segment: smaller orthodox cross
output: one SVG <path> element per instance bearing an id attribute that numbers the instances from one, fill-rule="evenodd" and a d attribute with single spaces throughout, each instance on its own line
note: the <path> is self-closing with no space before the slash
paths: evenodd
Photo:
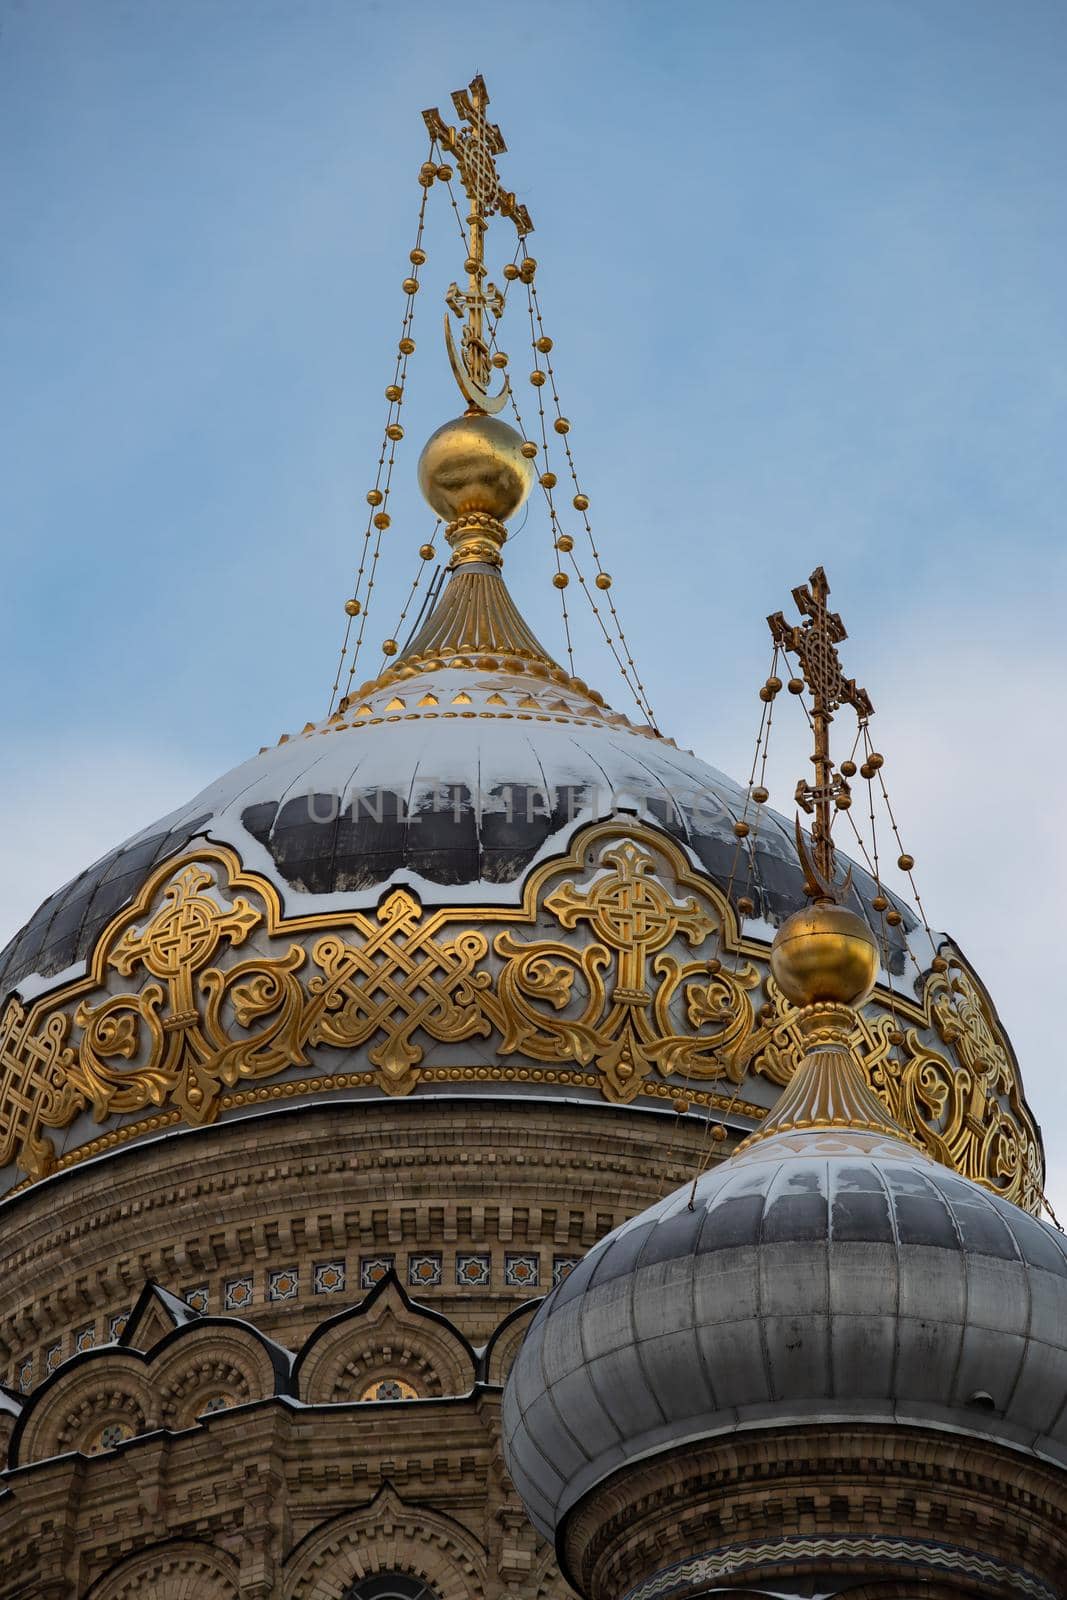
<path id="1" fill-rule="evenodd" d="M 453 369 L 463 395 L 478 411 L 495 412 L 502 408 L 508 392 L 507 382 L 498 396 L 489 397 L 490 353 L 485 334 L 485 311 L 499 316 L 504 301 L 493 284 L 485 284 L 484 240 L 489 218 L 498 213 L 512 220 L 521 239 L 534 228 L 527 208 L 501 186 L 494 159 L 507 148 L 499 127 L 486 119 L 489 97 L 483 77 L 477 75 L 466 90 L 455 91 L 452 97 L 456 112 L 466 127 L 456 128 L 445 123 L 436 107 L 425 111 L 422 116 L 431 135 L 455 159 L 470 206 L 467 220 L 469 229 L 466 292 L 453 283 L 445 300 L 456 316 L 467 316 L 462 339 L 462 364 L 456 359 L 447 315 L 446 338 Z"/>
<path id="2" fill-rule="evenodd" d="M 814 784 L 800 779 L 794 796 L 799 806 L 814 819 L 811 829 L 815 872 L 812 897 L 833 896 L 834 850 L 831 835 L 832 811 L 843 796 L 847 805 L 848 783 L 831 758 L 829 729 L 834 713 L 845 703 L 853 708 L 861 722 L 868 720 L 874 709 L 867 692 L 843 674 L 836 646 L 848 636 L 840 616 L 826 607 L 830 589 L 823 567 L 814 570 L 808 585 L 795 588 L 792 596 L 804 620 L 796 625 L 787 623 L 781 611 L 767 618 L 774 642 L 786 652 L 796 654 L 812 698 Z"/>

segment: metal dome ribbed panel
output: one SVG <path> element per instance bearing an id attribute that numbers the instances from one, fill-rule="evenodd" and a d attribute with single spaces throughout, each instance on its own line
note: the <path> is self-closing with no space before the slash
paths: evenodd
<path id="1" fill-rule="evenodd" d="M 541 1531 L 551 1537 L 581 1496 L 629 1461 L 733 1430 L 847 1419 L 926 1424 L 983 1436 L 1067 1464 L 1067 1241 L 1057 1231 L 894 1141 L 851 1135 L 852 1147 L 833 1153 L 833 1135 L 781 1136 L 701 1177 L 692 1210 L 688 1186 L 608 1235 L 543 1303 L 516 1361 L 505 1393 L 503 1423 L 511 1477 Z"/>

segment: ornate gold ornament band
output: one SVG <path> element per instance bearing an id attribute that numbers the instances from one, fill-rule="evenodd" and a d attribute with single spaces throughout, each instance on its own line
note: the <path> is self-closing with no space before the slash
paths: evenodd
<path id="1" fill-rule="evenodd" d="M 643 824 L 614 819 L 580 829 L 566 854 L 530 871 L 518 906 L 424 908 L 410 889 L 393 889 L 375 909 L 285 918 L 276 888 L 223 846 L 207 846 L 157 869 L 132 905 L 104 929 L 84 977 L 27 1005 L 12 997 L 0 1022 L 0 1167 L 14 1164 L 32 1179 L 158 1124 L 209 1124 L 234 1105 L 355 1086 L 397 1096 L 447 1082 L 581 1083 L 613 1102 L 681 1100 L 722 1105 L 722 1098 L 694 1091 L 694 1084 L 751 1085 L 741 1115 L 761 1115 L 759 1079 L 782 1086 L 791 1078 L 802 1048 L 795 1013 L 770 978 L 765 945 L 741 937 L 733 907 L 669 837 Z M 1039 1204 L 1042 1156 L 1009 1048 L 980 986 L 959 957 L 927 975 L 920 1004 L 876 995 L 860 1018 L 856 1045 L 871 1083 L 899 1120 L 940 1160 L 1033 1211 Z M 99 1123 L 154 1110 L 158 1115 L 120 1126 L 59 1158 L 51 1136 L 88 1109 Z M 902 1025 L 905 1044 L 893 1053 L 887 1035 Z"/>

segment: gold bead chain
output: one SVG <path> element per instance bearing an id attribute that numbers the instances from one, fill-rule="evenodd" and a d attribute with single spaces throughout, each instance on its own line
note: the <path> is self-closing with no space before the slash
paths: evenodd
<path id="1" fill-rule="evenodd" d="M 417 564 L 414 577 L 402 606 L 390 637 L 382 642 L 382 660 L 378 672 L 384 671 L 390 657 L 394 656 L 401 645 L 404 624 L 411 606 L 421 585 L 423 573 L 428 569 L 428 565 L 437 555 L 436 542 L 442 523 L 439 517 L 435 522 L 430 538 L 419 547 Z"/>
<path id="2" fill-rule="evenodd" d="M 327 713 L 332 714 L 338 695 L 345 658 L 349 651 L 353 623 L 359 619 L 356 641 L 349 660 L 345 694 L 351 689 L 363 640 L 374 587 L 383 534 L 390 525 L 388 505 L 397 445 L 404 437 L 403 427 L 399 420 L 406 382 L 409 358 L 416 348 L 411 335 L 420 270 L 427 257 L 422 247 L 428 194 L 437 172 L 435 164 L 429 159 L 420 169 L 419 178 L 422 194 L 419 208 L 415 243 L 409 254 L 411 270 L 402 285 L 405 296 L 405 306 L 392 381 L 385 390 L 388 407 L 374 483 L 367 495 L 369 512 L 351 596 L 345 602 L 346 621 Z"/>

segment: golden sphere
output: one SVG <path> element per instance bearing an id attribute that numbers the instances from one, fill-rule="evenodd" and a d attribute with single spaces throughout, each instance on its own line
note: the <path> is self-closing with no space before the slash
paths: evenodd
<path id="1" fill-rule="evenodd" d="M 543 335 L 536 340 L 536 349 L 542 353 L 547 353 L 551 351 L 553 347 L 553 341 L 548 335 Z"/>
<path id="2" fill-rule="evenodd" d="M 563 589 L 567 587 L 569 582 L 569 578 L 567 574 L 563 572 L 557 572 L 552 579 L 553 585 L 559 589 Z"/>
<path id="3" fill-rule="evenodd" d="M 573 504 L 576 509 L 583 512 L 589 508 L 589 499 L 585 494 L 578 492 L 573 498 Z"/>
<path id="4" fill-rule="evenodd" d="M 401 400 L 403 395 L 403 390 L 401 386 L 396 384 L 389 384 L 384 391 L 385 398 L 391 402 L 396 402 Z"/>
<path id="5" fill-rule="evenodd" d="M 367 492 L 366 498 L 368 503 L 372 506 L 376 506 L 382 504 L 384 497 L 382 493 L 379 489 L 375 488 Z"/>
<path id="6" fill-rule="evenodd" d="M 392 423 L 385 430 L 386 436 L 395 443 L 404 438 L 404 428 L 398 423 Z"/>
<path id="7" fill-rule="evenodd" d="M 612 581 L 610 575 L 602 571 L 596 575 L 595 583 L 597 588 L 604 591 L 610 589 Z"/>
<path id="8" fill-rule="evenodd" d="M 506 367 L 508 363 L 508 356 L 506 352 L 497 350 L 499 351 L 494 352 L 491 358 L 491 362 L 494 367 L 498 369 L 502 369 Z"/>
<path id="9" fill-rule="evenodd" d="M 755 803 L 761 805 L 766 803 L 769 798 L 769 792 L 767 788 L 761 785 L 757 785 L 751 791 L 751 797 Z"/>
<path id="10" fill-rule="evenodd" d="M 851 760 L 845 760 L 840 765 L 840 772 L 846 779 L 855 776 L 857 770 L 856 763 Z"/>
<path id="11" fill-rule="evenodd" d="M 458 417 L 439 428 L 426 443 L 418 462 L 418 478 L 421 491 L 435 513 L 448 523 L 470 513 L 484 514 L 503 522 L 521 507 L 533 484 L 533 470 L 523 453 L 523 438 L 506 422 L 489 416 L 475 415 Z"/>
<path id="12" fill-rule="evenodd" d="M 422 560 L 427 561 L 434 558 L 435 553 L 435 548 L 433 544 L 429 543 L 423 543 L 419 549 L 419 554 Z"/>
<path id="13" fill-rule="evenodd" d="M 549 489 L 554 488 L 558 481 L 556 474 L 549 470 L 547 470 L 541 474 L 539 481 L 543 488 Z"/>
<path id="14" fill-rule="evenodd" d="M 519 278 L 519 268 L 513 263 L 507 263 L 503 269 L 503 275 L 506 281 L 513 281 Z"/>
<path id="15" fill-rule="evenodd" d="M 555 548 L 564 553 L 569 553 L 573 548 L 573 538 L 569 535 L 565 534 L 561 534 L 555 542 Z"/>
<path id="16" fill-rule="evenodd" d="M 857 1006 L 865 1001 L 875 985 L 878 968 L 878 948 L 873 933 L 856 914 L 832 902 L 821 901 L 792 914 L 779 928 L 771 949 L 771 970 L 784 996 L 798 1006 L 827 1003 Z"/>
<path id="17" fill-rule="evenodd" d="M 531 460 L 535 458 L 537 454 L 537 445 L 532 441 L 528 440 L 523 443 L 521 453 L 527 459 Z"/>
<path id="18" fill-rule="evenodd" d="M 404 336 L 399 342 L 398 348 L 402 354 L 407 355 L 414 353 L 416 346 L 415 341 L 408 336 Z"/>
<path id="19" fill-rule="evenodd" d="M 354 617 L 359 615 L 362 609 L 361 604 L 357 599 L 351 598 L 345 602 L 345 612 L 350 617 Z"/>
<path id="20" fill-rule="evenodd" d="M 910 872 L 915 866 L 914 857 L 905 852 L 900 855 L 898 859 L 898 866 L 901 871 L 906 872 Z"/>
<path id="21" fill-rule="evenodd" d="M 417 246 L 411 250 L 409 254 L 409 258 L 412 263 L 416 265 L 424 265 L 427 259 L 426 252 Z"/>
<path id="22" fill-rule="evenodd" d="M 406 277 L 402 283 L 402 288 L 405 294 L 410 296 L 416 294 L 419 288 L 419 283 L 417 279 L 413 277 Z"/>
<path id="23" fill-rule="evenodd" d="M 384 640 L 382 646 L 383 652 L 387 657 L 396 654 L 398 647 L 395 639 L 389 638 Z"/>
<path id="24" fill-rule="evenodd" d="M 448 164 L 442 164 L 437 167 L 436 175 L 440 179 L 446 182 L 450 181 L 453 176 L 453 168 Z"/>
<path id="25" fill-rule="evenodd" d="M 533 370 L 530 375 L 530 383 L 537 388 L 543 386 L 546 380 L 545 373 L 539 368 Z"/>
<path id="26" fill-rule="evenodd" d="M 556 432 L 562 435 L 568 433 L 570 429 L 570 423 L 568 419 L 561 416 L 556 419 L 553 425 Z"/>

